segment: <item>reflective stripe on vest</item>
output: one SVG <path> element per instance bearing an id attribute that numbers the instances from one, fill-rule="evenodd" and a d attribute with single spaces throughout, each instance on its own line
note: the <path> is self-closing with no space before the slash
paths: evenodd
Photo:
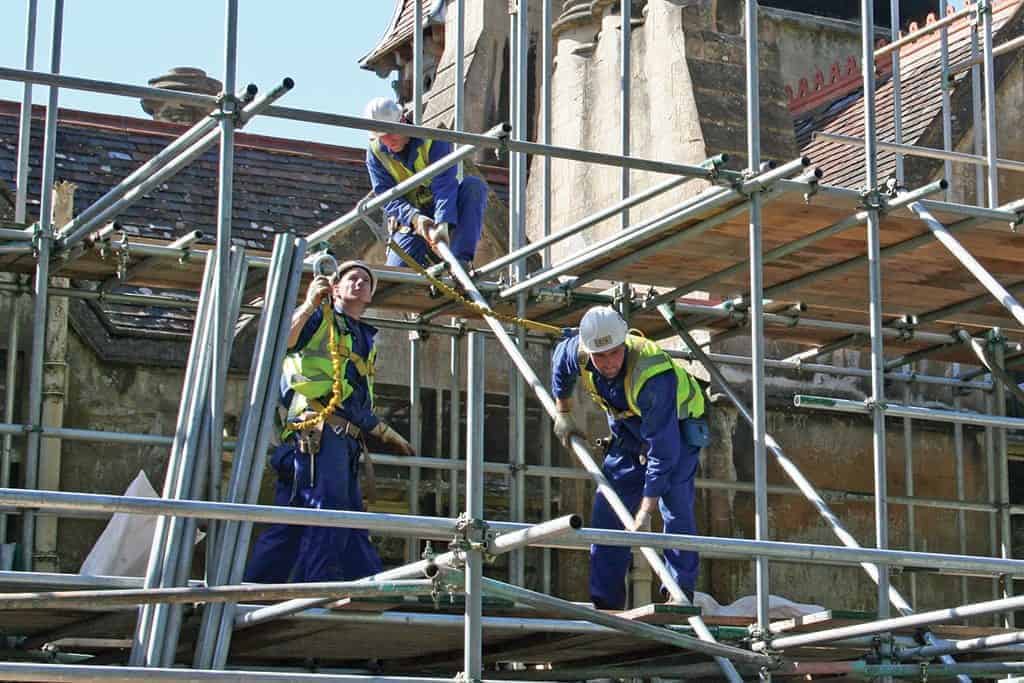
<path id="1" fill-rule="evenodd" d="M 353 335 L 345 326 L 344 317 L 336 318 L 331 308 L 326 305 L 322 307 L 323 318 L 319 326 L 303 349 L 287 355 L 283 363 L 282 383 L 294 392 L 288 408 L 287 421 L 293 421 L 309 408 L 309 400 L 331 395 L 334 379 L 334 371 L 330 348 L 330 330 L 337 319 L 341 341 L 338 351 L 342 361 L 340 369 L 342 393 L 341 402 L 346 401 L 353 391 L 346 374 L 349 363 L 353 364 L 360 375 L 366 378 L 372 408 L 374 371 L 376 348 L 372 348 L 368 357 L 364 359 L 353 351 Z"/>
<path id="2" fill-rule="evenodd" d="M 611 406 L 597 391 L 594 373 L 588 367 L 589 355 L 580 348 L 578 358 L 580 373 L 586 391 L 601 408 L 614 419 L 622 420 L 641 415 L 637 402 L 641 390 L 648 379 L 664 372 L 675 371 L 677 380 L 677 416 L 679 420 L 702 416 L 704 412 L 704 397 L 699 384 L 686 370 L 652 341 L 635 335 L 628 335 L 625 343 L 626 349 L 624 387 L 628 408 L 620 411 Z"/>
<path id="3" fill-rule="evenodd" d="M 417 173 L 425 169 L 429 162 L 429 153 L 432 143 L 429 139 L 423 141 L 413 162 L 413 168 L 410 169 L 382 148 L 378 140 L 374 139 L 370 144 L 371 152 L 385 168 L 396 183 L 403 182 Z M 419 209 L 424 210 L 428 209 L 433 201 L 433 196 L 428 183 L 421 185 L 404 196 Z"/>

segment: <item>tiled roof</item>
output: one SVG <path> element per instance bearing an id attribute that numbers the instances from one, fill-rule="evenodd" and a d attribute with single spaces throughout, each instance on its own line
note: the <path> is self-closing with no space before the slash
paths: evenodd
<path id="1" fill-rule="evenodd" d="M 239 134 L 235 154 L 235 186 L 232 233 L 234 242 L 249 248 L 270 250 L 275 233 L 289 230 L 305 235 L 348 210 L 370 191 L 362 150 Z M 89 205 L 182 132 L 186 127 L 144 120 L 61 110 L 58 128 L 56 179 L 76 183 L 75 205 L 81 208 Z M 209 243 L 216 231 L 217 181 L 216 146 L 118 217 L 129 233 L 159 239 L 170 239 L 195 229 L 203 230 Z M 0 101 L 0 180 L 14 186 L 18 124 L 18 104 Z M 35 214 L 38 204 L 44 110 L 35 108 L 33 124 L 29 213 Z"/>
<path id="2" fill-rule="evenodd" d="M 805 81 L 789 101 L 794 115 L 794 124 L 801 151 L 823 170 L 827 184 L 860 188 L 864 183 L 864 153 L 862 148 L 845 145 L 814 137 L 819 131 L 863 138 L 863 89 L 852 83 L 860 73 L 850 74 L 848 63 L 831 67 L 829 79 L 819 78 L 813 90 Z M 940 31 L 935 32 L 900 49 L 900 77 L 902 108 L 902 140 L 904 144 L 917 144 L 941 114 Z M 884 73 L 876 89 L 877 138 L 881 141 L 894 141 L 893 100 L 893 79 Z M 966 18 L 954 22 L 948 30 L 949 62 L 952 66 L 970 56 L 970 20 Z M 1020 10 L 1022 0 L 996 0 L 993 22 L 999 44 L 1008 37 L 1001 34 L 1016 30 L 1016 21 L 1007 26 Z M 895 155 L 881 151 L 878 155 L 878 177 L 886 177 L 895 172 Z M 969 84 L 970 71 L 961 71 L 952 79 L 954 91 L 962 83 Z M 816 107 L 808 110 L 808 102 Z"/>
<path id="3" fill-rule="evenodd" d="M 396 0 L 396 5 L 394 13 L 388 27 L 374 48 L 358 62 L 364 69 L 376 70 L 380 61 L 406 43 L 411 43 L 413 37 L 415 9 L 414 0 Z M 437 0 L 420 0 L 425 24 L 432 22 L 431 10 L 436 6 L 443 11 L 444 3 Z M 393 65 L 389 64 L 387 71 Z"/>
<path id="4" fill-rule="evenodd" d="M 364 163 L 365 150 L 240 133 L 236 136 L 232 241 L 249 249 L 270 251 L 276 233 L 287 231 L 305 235 L 352 209 L 371 190 Z M 81 211 L 179 135 L 188 127 L 144 119 L 63 110 L 59 110 L 56 179 L 76 184 L 75 205 Z M 217 146 L 117 217 L 127 234 L 167 241 L 197 229 L 205 234 L 203 241 L 212 244 L 216 231 L 217 189 Z M 194 316 L 187 310 L 89 301 L 71 309 L 80 313 L 76 328 L 102 341 L 145 333 L 150 337 L 186 339 Z M 0 100 L 0 186 L 14 187 L 17 149 L 19 104 Z M 33 112 L 31 171 L 28 212 L 33 218 L 38 211 L 44 108 L 36 107 Z M 487 167 L 480 170 L 502 199 L 507 193 L 507 174 L 503 169 Z M 135 359 L 140 362 L 175 362 L 182 352 L 155 347 Z M 173 296 L 195 301 L 194 292 L 169 292 Z M 146 294 L 150 292 L 134 287 L 120 287 L 118 291 Z M 86 308 L 100 317 L 94 321 L 86 320 Z"/>

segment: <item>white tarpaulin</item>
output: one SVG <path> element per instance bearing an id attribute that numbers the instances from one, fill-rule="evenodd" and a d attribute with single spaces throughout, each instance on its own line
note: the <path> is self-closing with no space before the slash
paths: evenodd
<path id="1" fill-rule="evenodd" d="M 119 513 L 115 513 L 84 561 L 80 571 L 83 574 L 97 576 L 145 576 L 157 518 L 153 516 Z M 124 496 L 157 498 L 158 495 L 144 472 L 140 472 L 124 493 Z M 204 534 L 197 532 L 195 542 L 200 541 Z"/>
<path id="2" fill-rule="evenodd" d="M 756 596 L 752 595 L 743 597 L 728 605 L 721 605 L 713 597 L 706 593 L 696 592 L 694 598 L 694 605 L 701 608 L 703 616 L 750 617 L 756 617 L 757 601 Z M 818 605 L 797 603 L 776 595 L 769 595 L 769 618 L 774 619 L 785 619 L 825 611 L 824 607 Z"/>

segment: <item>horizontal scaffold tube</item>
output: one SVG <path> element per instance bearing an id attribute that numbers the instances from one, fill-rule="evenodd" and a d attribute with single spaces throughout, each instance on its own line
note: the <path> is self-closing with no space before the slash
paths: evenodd
<path id="1" fill-rule="evenodd" d="M 920 420 L 959 423 L 987 427 L 999 427 L 1017 430 L 1024 429 L 1024 418 L 1003 417 L 963 411 L 943 410 L 902 405 L 896 403 L 886 402 L 882 409 L 888 417 L 907 417 Z M 799 394 L 794 396 L 794 406 L 798 407 L 839 412 L 868 414 L 872 407 L 862 401 Z"/>
<path id="2" fill-rule="evenodd" d="M 313 683 L 425 683 L 452 683 L 452 677 L 415 677 L 375 675 L 371 677 L 351 674 L 305 674 L 293 672 L 275 672 L 238 670 L 226 671 L 193 669 L 121 666 L 104 666 L 69 664 L 44 664 L 0 662 L 0 679 L 7 681 L 25 682 L 96 683 L 137 683 L 141 681 L 168 681 L 190 683 L 292 683 L 306 681 Z M 489 683 L 486 678 L 481 683 Z"/>
<path id="3" fill-rule="evenodd" d="M 0 505 L 38 510 L 110 514 L 117 512 L 131 514 L 178 516 L 333 527 L 363 528 L 380 533 L 400 535 L 417 535 L 429 538 L 452 538 L 457 520 L 436 517 L 329 510 L 317 510 L 255 505 L 52 491 L 27 491 L 20 489 L 0 489 Z M 989 576 L 1003 574 L 1024 578 L 1024 560 L 892 550 L 704 536 L 582 528 L 569 537 L 551 539 L 536 544 L 543 547 L 587 549 L 592 544 L 628 546 L 640 545 L 660 549 L 689 549 L 747 557 L 761 555 L 777 560 L 833 562 L 837 564 L 877 563 Z M 519 532 L 534 525 L 488 520 L 488 527 L 498 533 Z M 387 575 L 387 579 L 403 577 Z"/>
<path id="4" fill-rule="evenodd" d="M 828 642 L 844 638 L 877 634 L 900 629 L 917 628 L 980 616 L 1013 611 L 1024 607 L 1024 595 L 1011 598 L 1006 598 L 917 613 L 903 616 L 806 633 L 778 637 L 771 639 L 770 646 L 774 649 L 782 650 Z M 755 649 L 766 647 L 765 643 L 754 644 Z"/>
<path id="5" fill-rule="evenodd" d="M 124 433 L 61 428 L 43 428 L 43 435 L 73 440 L 113 443 L 126 443 L 156 445 L 169 445 L 173 437 L 135 433 Z M 914 496 L 915 497 L 892 495 L 887 498 L 892 504 L 941 509 L 990 513 L 999 512 L 999 506 L 985 502 L 975 502 Z M 379 453 L 370 453 L 376 465 L 403 467 L 415 466 L 428 469 L 447 470 L 465 470 L 465 460 L 457 460 L 441 457 L 401 456 Z M 590 476 L 586 471 L 576 468 L 535 465 L 528 465 L 523 469 L 527 477 L 551 477 L 574 480 L 589 480 Z M 697 477 L 695 482 L 698 489 L 751 492 L 755 489 L 752 481 L 726 481 Z M 824 499 L 836 502 L 870 501 L 874 497 L 872 492 L 822 488 L 818 490 Z M 767 488 L 770 495 L 800 495 L 797 487 L 773 484 Z M 486 473 L 506 475 L 510 472 L 508 463 L 485 462 L 484 469 Z M 29 431 L 29 425 L 11 425 L 0 423 L 0 434 L 19 434 Z M 236 445 L 234 441 L 225 441 L 225 451 L 233 451 Z M 1020 514 L 1011 509 L 1011 514 Z"/>
<path id="6" fill-rule="evenodd" d="M 243 600 L 277 600 L 301 597 L 325 597 L 335 599 L 347 596 L 370 597 L 392 595 L 426 595 L 431 593 L 435 585 L 430 579 L 411 579 L 371 583 L 336 582 L 230 585 L 210 587 L 182 587 L 18 593 L 0 593 L 0 609 L 77 609 L 90 610 L 161 603 L 172 604 L 213 603 Z"/>

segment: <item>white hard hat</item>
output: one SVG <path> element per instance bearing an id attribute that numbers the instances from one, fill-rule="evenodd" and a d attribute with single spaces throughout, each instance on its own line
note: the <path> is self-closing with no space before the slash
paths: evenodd
<path id="1" fill-rule="evenodd" d="M 368 102 L 364 110 L 363 116 L 370 119 L 392 123 L 401 123 L 403 113 L 400 105 L 392 99 L 384 97 L 377 97 Z"/>
<path id="2" fill-rule="evenodd" d="M 583 350 L 588 353 L 599 353 L 607 351 L 625 343 L 629 327 L 616 310 L 608 306 L 596 306 L 587 311 L 580 323 L 580 343 Z"/>

